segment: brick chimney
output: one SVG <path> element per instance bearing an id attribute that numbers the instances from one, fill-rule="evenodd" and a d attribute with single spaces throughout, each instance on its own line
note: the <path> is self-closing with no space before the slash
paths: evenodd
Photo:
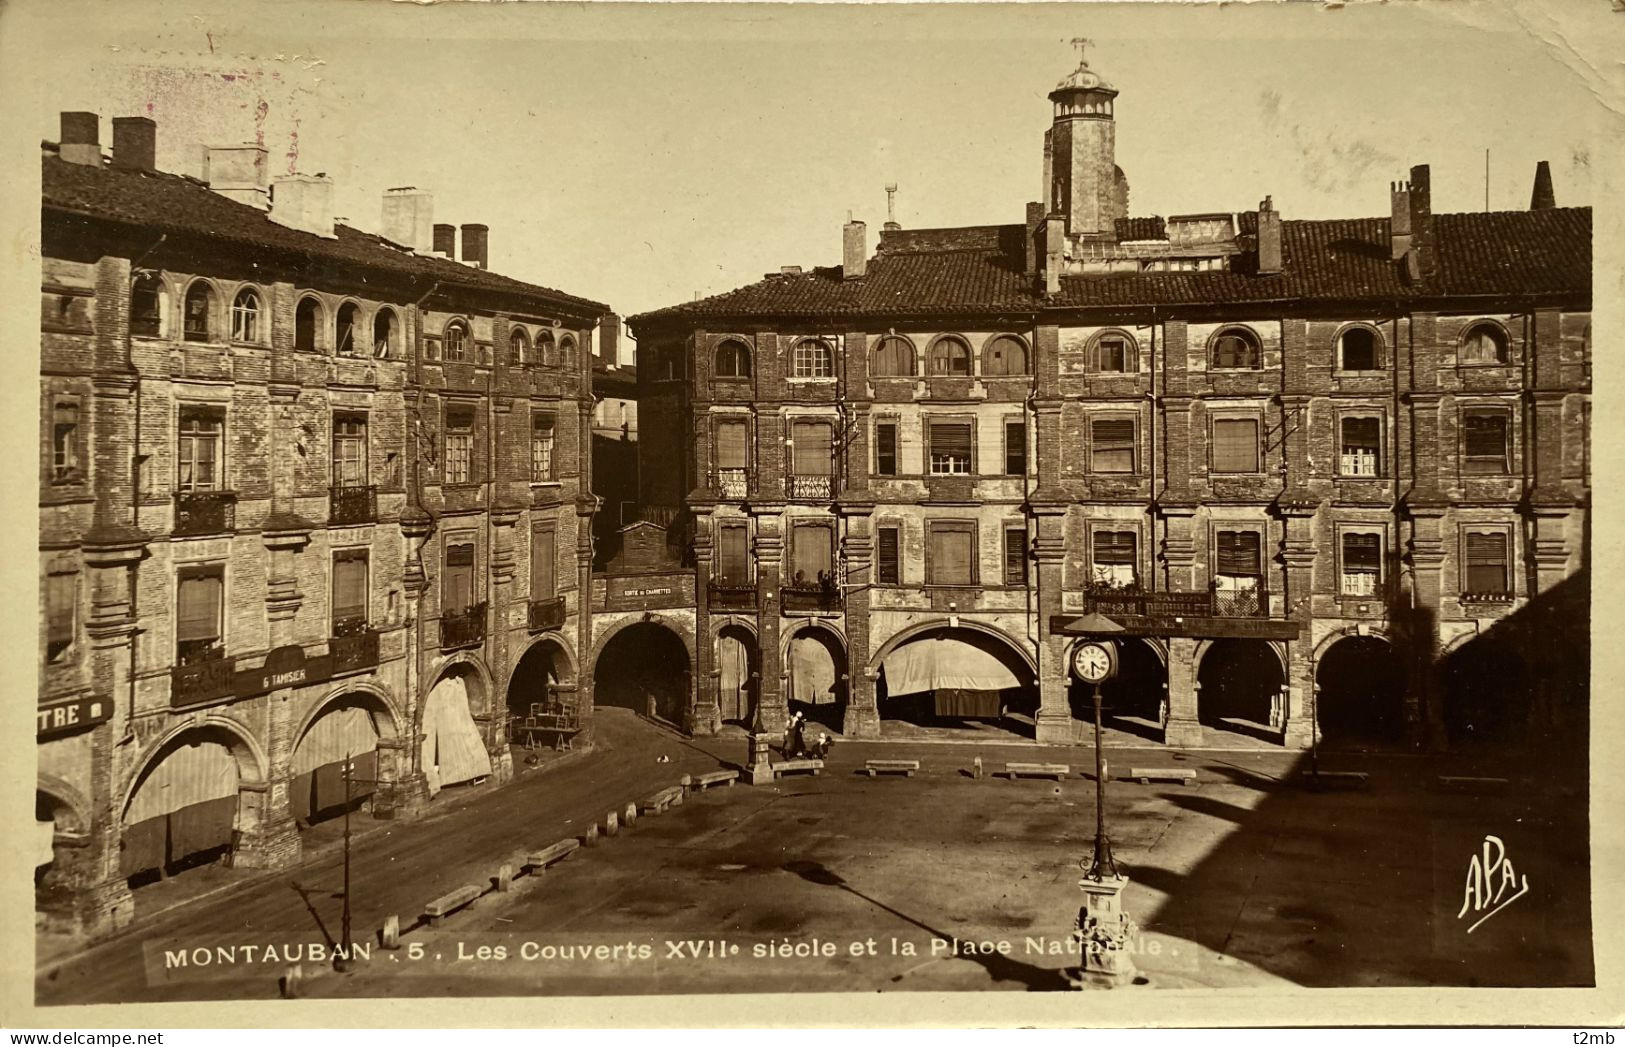
<path id="1" fill-rule="evenodd" d="M 384 238 L 421 254 L 430 254 L 433 244 L 433 195 L 413 186 L 386 189 L 382 199 L 381 234 Z"/>
<path id="2" fill-rule="evenodd" d="M 1409 182 L 1390 182 L 1391 196 L 1391 218 L 1390 225 L 1391 259 L 1395 261 L 1403 259 L 1410 249 L 1412 239 Z"/>
<path id="3" fill-rule="evenodd" d="M 482 270 L 488 269 L 488 249 L 489 227 L 484 224 L 463 224 L 461 228 L 462 248 L 462 260 L 467 263 L 472 263 Z"/>
<path id="4" fill-rule="evenodd" d="M 64 112 L 60 114 L 61 127 L 59 154 L 63 160 L 81 165 L 100 166 L 102 159 L 99 142 L 99 117 L 95 112 Z"/>
<path id="5" fill-rule="evenodd" d="M 1544 160 L 1538 162 L 1533 186 L 1530 209 L 1534 210 L 1553 209 L 1556 205 L 1551 176 L 1549 162 Z"/>
<path id="6" fill-rule="evenodd" d="M 433 253 L 455 260 L 456 254 L 456 225 L 444 223 L 435 223 L 433 227 Z"/>
<path id="7" fill-rule="evenodd" d="M 327 238 L 336 238 L 333 204 L 334 187 L 331 180 L 320 174 L 313 176 L 295 174 L 276 178 L 272 190 L 271 220 L 283 225 Z"/>
<path id="8" fill-rule="evenodd" d="M 1064 263 L 1065 221 L 1063 217 L 1057 214 L 1047 216 L 1043 227 L 1044 283 L 1044 293 L 1047 298 L 1057 295 L 1060 290 L 1060 277 Z"/>
<path id="9" fill-rule="evenodd" d="M 843 279 L 861 279 L 866 273 L 868 248 L 866 234 L 866 225 L 863 221 L 849 220 L 843 227 Z"/>
<path id="10" fill-rule="evenodd" d="M 1045 208 L 1043 204 L 1038 202 L 1027 202 L 1026 207 L 1025 221 L 1026 233 L 1025 272 L 1028 277 L 1036 276 L 1038 269 L 1038 237 L 1044 223 Z"/>
<path id="11" fill-rule="evenodd" d="M 1257 274 L 1262 275 L 1278 275 L 1283 269 L 1282 248 L 1282 231 L 1281 216 L 1273 207 L 1272 198 L 1268 196 L 1259 204 L 1257 235 Z"/>
<path id="12" fill-rule="evenodd" d="M 1433 274 L 1435 263 L 1434 234 L 1432 221 L 1430 187 L 1430 167 L 1424 164 L 1411 167 L 1408 199 L 1410 220 L 1411 246 L 1407 259 L 1407 272 L 1411 274 L 1413 281 L 1425 279 Z"/>
<path id="13" fill-rule="evenodd" d="M 221 195 L 264 211 L 269 207 L 267 151 L 263 146 L 249 143 L 240 145 L 209 147 L 208 183 L 210 188 Z"/>
<path id="14" fill-rule="evenodd" d="M 611 313 L 599 319 L 599 336 L 595 344 L 595 356 L 603 363 L 609 366 L 616 366 L 619 361 L 619 342 L 622 320 L 619 314 Z"/>
<path id="15" fill-rule="evenodd" d="M 155 170 L 156 139 L 156 123 L 150 117 L 116 117 L 112 120 L 113 136 L 113 149 L 112 162 L 114 166 L 128 169 L 150 171 Z"/>

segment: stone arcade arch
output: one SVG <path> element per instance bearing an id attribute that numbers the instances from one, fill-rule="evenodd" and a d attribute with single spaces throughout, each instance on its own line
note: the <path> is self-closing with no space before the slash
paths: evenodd
<path id="1" fill-rule="evenodd" d="M 565 641 L 556 634 L 547 634 L 535 639 L 521 655 L 510 674 L 506 690 L 506 709 L 510 726 L 510 743 L 533 739 L 523 738 L 520 729 L 530 717 L 572 715 L 578 713 L 576 672 L 573 658 Z"/>
<path id="2" fill-rule="evenodd" d="M 625 623 L 602 640 L 595 661 L 593 690 L 595 707 L 620 707 L 676 725 L 682 725 L 689 702 L 692 666 L 688 646 L 678 631 L 657 617 Z"/>
<path id="3" fill-rule="evenodd" d="M 1123 637 L 1117 641 L 1119 663 L 1117 675 L 1102 686 L 1103 726 L 1128 732 L 1158 742 L 1163 742 L 1166 718 L 1167 688 L 1166 651 L 1153 638 Z M 1069 671 L 1068 704 L 1077 730 L 1093 730 L 1093 688 L 1070 676 Z"/>
<path id="4" fill-rule="evenodd" d="M 1323 741 L 1331 745 L 1395 744 L 1404 740 L 1407 667 L 1387 636 L 1347 634 L 1332 637 L 1317 655 L 1315 671 L 1315 705 L 1317 728 Z"/>
<path id="5" fill-rule="evenodd" d="M 926 728 L 964 726 L 966 720 L 996 721 L 1031 738 L 1040 700 L 1035 666 L 1030 652 L 997 626 L 961 620 L 957 624 L 941 621 L 923 623 L 899 633 L 881 647 L 870 664 L 876 672 L 876 704 L 880 719 L 904 722 Z"/>
<path id="6" fill-rule="evenodd" d="M 1452 746 L 1494 744 L 1511 740 L 1526 725 L 1531 710 L 1533 681 L 1524 658 L 1502 638 L 1478 635 L 1447 651 L 1439 666 L 1441 713 Z"/>
<path id="7" fill-rule="evenodd" d="M 745 622 L 727 620 L 716 629 L 716 697 L 719 720 L 724 724 L 749 728 L 752 724 L 760 689 L 761 658 L 756 633 Z"/>
<path id="8" fill-rule="evenodd" d="M 382 782 L 396 781 L 399 771 L 394 758 L 395 744 L 400 736 L 400 718 L 386 694 L 366 683 L 352 683 L 323 698 L 311 711 L 297 733 L 290 765 L 289 805 L 296 824 L 302 828 L 343 813 L 345 805 L 344 758 L 354 761 L 349 792 L 352 811 L 374 795 Z"/>
<path id="9" fill-rule="evenodd" d="M 800 712 L 809 720 L 831 730 L 840 731 L 850 695 L 850 677 L 845 637 L 831 624 L 815 619 L 802 622 L 784 633 L 781 659 L 784 675 L 784 696 L 789 714 Z"/>
<path id="10" fill-rule="evenodd" d="M 1264 640 L 1227 638 L 1202 642 L 1197 651 L 1198 718 L 1202 725 L 1271 741 L 1281 742 L 1287 672 L 1284 657 L 1275 643 Z"/>
<path id="11" fill-rule="evenodd" d="M 477 716 L 489 721 L 490 712 L 488 678 L 483 666 L 471 656 L 459 656 L 443 667 L 418 708 L 418 733 L 422 740 L 419 759 L 430 796 L 437 794 L 441 788 L 466 782 L 479 783 L 492 773 L 491 741 L 476 721 Z"/>

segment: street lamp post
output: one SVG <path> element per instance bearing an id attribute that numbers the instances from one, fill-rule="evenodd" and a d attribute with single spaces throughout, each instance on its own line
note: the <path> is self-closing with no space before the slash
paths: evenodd
<path id="1" fill-rule="evenodd" d="M 342 973 L 352 968 L 351 952 L 352 944 L 351 873 L 351 809 L 353 805 L 352 784 L 357 781 L 353 775 L 354 770 L 352 754 L 347 753 L 344 762 L 344 780 L 345 784 L 343 824 L 343 879 L 340 948 L 335 953 L 333 964 L 335 970 Z M 377 785 L 381 779 L 362 779 L 363 783 Z"/>
<path id="2" fill-rule="evenodd" d="M 1107 834 L 1105 814 L 1105 767 L 1102 745 L 1102 699 L 1100 683 L 1093 685 L 1094 745 L 1097 819 L 1093 857 L 1087 873 L 1087 877 L 1099 882 L 1108 868 L 1112 877 L 1119 876 L 1112 853 L 1110 840 Z"/>

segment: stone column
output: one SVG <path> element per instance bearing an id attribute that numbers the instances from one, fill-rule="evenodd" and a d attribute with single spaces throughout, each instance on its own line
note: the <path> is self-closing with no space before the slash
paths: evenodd
<path id="1" fill-rule="evenodd" d="M 759 604 L 759 647 L 760 675 L 757 697 L 763 730 L 769 733 L 783 731 L 787 718 L 787 701 L 782 684 L 783 665 L 780 652 L 781 614 L 779 589 L 782 569 L 783 541 L 781 526 L 782 503 L 751 503 L 751 512 L 756 518 L 756 535 L 754 543 Z"/>
<path id="2" fill-rule="evenodd" d="M 708 513 L 709 507 L 695 507 L 693 551 L 695 560 L 696 610 L 696 666 L 695 670 L 696 692 L 693 699 L 688 728 L 694 734 L 715 735 L 721 728 L 721 718 L 717 698 L 720 676 L 709 606 L 709 587 L 712 577 L 717 519 Z"/>
<path id="3" fill-rule="evenodd" d="M 1308 500 L 1288 502 L 1283 498 L 1280 508 L 1285 528 L 1281 554 L 1285 567 L 1284 614 L 1300 626 L 1299 638 L 1287 642 L 1283 744 L 1290 748 L 1308 748 L 1312 743 L 1315 717 L 1313 668 L 1311 663 L 1313 610 L 1312 581 L 1317 552 L 1314 530 L 1319 504 Z"/>
<path id="4" fill-rule="evenodd" d="M 842 551 L 846 566 L 845 581 L 850 582 L 845 601 L 845 622 L 848 645 L 846 707 L 841 731 L 849 737 L 879 737 L 880 725 L 875 690 L 875 677 L 870 674 L 868 664 L 872 655 L 870 625 L 870 588 L 873 576 L 873 542 L 871 522 L 874 504 L 865 500 L 844 499 L 838 508 L 847 521 Z"/>
<path id="5" fill-rule="evenodd" d="M 1054 620 L 1063 614 L 1064 563 L 1066 552 L 1065 531 L 1068 508 L 1061 500 L 1039 501 L 1039 491 L 1031 501 L 1036 527 L 1033 549 L 1037 579 L 1037 602 L 1039 618 L 1039 707 L 1036 719 L 1035 739 L 1041 743 L 1064 744 L 1074 741 L 1074 725 L 1069 701 L 1070 671 L 1065 659 L 1073 639 L 1052 632 Z"/>
<path id="6" fill-rule="evenodd" d="M 1168 642 L 1167 688 L 1168 716 L 1164 733 L 1165 744 L 1170 747 L 1200 747 L 1204 741 L 1203 730 L 1199 721 L 1199 686 L 1195 678 L 1194 661 L 1197 640 L 1189 637 L 1169 637 Z"/>

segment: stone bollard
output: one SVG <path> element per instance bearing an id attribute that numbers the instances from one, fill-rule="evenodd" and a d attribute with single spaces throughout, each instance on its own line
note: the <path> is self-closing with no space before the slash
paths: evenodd
<path id="1" fill-rule="evenodd" d="M 586 847 L 590 847 L 595 845 L 599 836 L 599 830 L 596 823 L 587 828 L 582 837 L 582 845 Z"/>
<path id="2" fill-rule="evenodd" d="M 381 934 L 381 946 L 387 950 L 394 950 L 400 948 L 400 939 L 399 916 L 391 915 L 385 918 Z"/>
<path id="3" fill-rule="evenodd" d="M 685 792 L 693 787 L 693 780 L 691 775 L 685 773 L 680 780 L 680 786 Z"/>
<path id="4" fill-rule="evenodd" d="M 302 983 L 303 979 L 301 965 L 295 964 L 286 968 L 280 983 L 281 996 L 285 999 L 293 999 L 301 996 L 303 989 Z"/>
<path id="5" fill-rule="evenodd" d="M 676 806 L 682 804 L 687 793 L 687 789 L 682 787 L 672 801 L 671 806 Z"/>
<path id="6" fill-rule="evenodd" d="M 638 814 L 636 802 L 628 802 L 622 813 L 622 823 L 630 827 L 637 820 Z"/>
<path id="7" fill-rule="evenodd" d="M 980 780 L 983 776 L 983 764 L 980 755 L 977 755 L 974 760 L 974 764 L 973 777 Z"/>
<path id="8" fill-rule="evenodd" d="M 613 836 L 617 834 L 619 829 L 619 821 L 618 814 L 614 811 L 610 811 L 604 816 L 602 833 L 606 836 Z"/>
<path id="9" fill-rule="evenodd" d="M 505 863 L 498 867 L 496 875 L 496 891 L 505 893 L 511 890 L 514 872 L 512 865 Z"/>

